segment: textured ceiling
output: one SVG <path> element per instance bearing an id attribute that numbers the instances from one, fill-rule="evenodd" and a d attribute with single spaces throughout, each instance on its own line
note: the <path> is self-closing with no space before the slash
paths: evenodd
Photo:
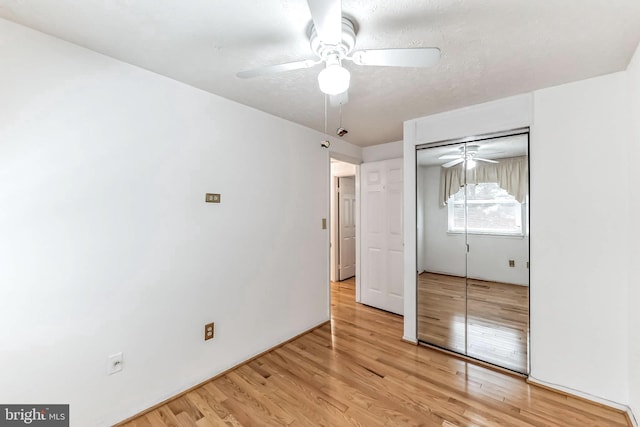
<path id="1" fill-rule="evenodd" d="M 402 121 L 412 118 L 625 69 L 640 39 L 640 0 L 343 0 L 343 14 L 355 20 L 358 30 L 356 48 L 416 47 L 435 46 L 442 49 L 441 61 L 431 69 L 365 67 L 347 63 L 352 75 L 349 103 L 344 106 L 342 124 L 350 133 L 343 138 L 362 147 L 402 139 Z M 324 130 L 324 100 L 315 80 L 321 66 L 248 80 L 237 79 L 236 72 L 260 66 L 311 58 L 306 32 L 310 22 L 310 14 L 305 0 L 0 0 L 0 16 L 82 46 L 315 129 Z M 338 127 L 338 109 L 329 108 L 329 133 Z"/>

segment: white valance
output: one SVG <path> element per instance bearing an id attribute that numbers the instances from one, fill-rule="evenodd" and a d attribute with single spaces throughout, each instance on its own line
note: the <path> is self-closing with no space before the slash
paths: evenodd
<path id="1" fill-rule="evenodd" d="M 476 166 L 470 170 L 464 170 L 464 162 L 452 168 L 441 168 L 441 188 L 442 204 L 446 205 L 449 198 L 465 185 L 465 182 L 469 184 L 488 183 L 496 183 L 514 197 L 518 202 L 523 203 L 526 199 L 528 191 L 528 162 L 526 156 L 520 156 L 511 158 L 495 159 L 500 163 L 477 162 Z"/>

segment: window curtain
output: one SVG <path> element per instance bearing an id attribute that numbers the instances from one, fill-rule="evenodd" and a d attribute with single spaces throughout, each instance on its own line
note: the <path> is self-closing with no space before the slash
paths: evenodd
<path id="1" fill-rule="evenodd" d="M 477 162 L 476 167 L 470 170 L 465 171 L 463 162 L 451 168 L 441 168 L 441 186 L 442 206 L 446 205 L 450 196 L 458 192 L 465 184 L 465 173 L 466 171 L 466 183 L 470 184 L 487 183 L 495 182 L 502 188 L 515 198 L 518 202 L 523 203 L 527 197 L 528 187 L 528 164 L 526 156 L 520 156 L 511 158 L 495 159 L 500 163 Z"/>

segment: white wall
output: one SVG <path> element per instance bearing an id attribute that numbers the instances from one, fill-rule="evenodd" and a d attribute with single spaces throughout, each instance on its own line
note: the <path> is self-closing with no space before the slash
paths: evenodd
<path id="1" fill-rule="evenodd" d="M 628 251 L 633 250 L 627 231 L 631 222 L 625 202 L 631 192 L 629 169 L 617 162 L 630 156 L 630 140 L 626 123 L 624 73 L 618 73 L 538 91 L 534 99 L 534 125 L 531 131 L 530 163 L 531 173 L 531 375 L 540 380 L 561 385 L 619 403 L 628 403 Z"/>
<path id="2" fill-rule="evenodd" d="M 0 326 L 1 403 L 70 403 L 72 426 L 106 426 L 125 418 L 328 319 L 328 232 L 321 229 L 321 218 L 328 217 L 329 151 L 319 146 L 325 135 L 0 19 L 0 228 Z M 107 355 L 124 351 L 124 371 L 111 377 L 106 375 Z M 216 339 L 203 343 L 203 324 L 216 321 Z M 222 204 L 204 204 L 204 192 L 221 192 Z M 341 143 L 347 157 L 358 154 L 359 149 Z"/>
<path id="3" fill-rule="evenodd" d="M 354 164 L 338 161 L 331 161 L 331 177 L 337 177 L 356 176 L 356 165 Z"/>
<path id="4" fill-rule="evenodd" d="M 417 197 L 425 202 L 423 206 L 418 205 L 418 215 L 423 214 L 422 224 L 418 221 L 418 228 L 425 231 L 418 233 L 418 271 L 426 271 L 459 276 L 467 276 L 477 279 L 528 286 L 529 274 L 526 264 L 528 260 L 529 245 L 528 238 L 470 234 L 466 236 L 459 233 L 448 233 L 448 209 L 440 204 L 440 166 L 423 167 L 418 167 L 418 193 L 424 192 Z M 515 267 L 509 267 L 509 260 L 515 260 Z M 468 241 L 470 250 L 467 257 L 466 245 Z"/>
<path id="5" fill-rule="evenodd" d="M 417 172 L 418 179 L 417 183 L 418 193 L 422 193 L 421 197 L 423 202 L 422 206 L 418 205 L 418 211 L 423 215 L 423 222 L 417 226 L 422 228 L 423 233 L 417 235 L 418 247 L 423 250 L 418 252 L 418 271 L 426 271 L 457 276 L 466 276 L 466 243 L 464 234 L 448 234 L 448 215 L 447 208 L 440 205 L 440 166 L 426 167 L 420 166 Z"/>
<path id="6" fill-rule="evenodd" d="M 388 143 L 375 145 L 362 148 L 362 156 L 363 162 L 371 162 L 394 159 L 403 157 L 403 141 L 397 141 Z"/>
<path id="7" fill-rule="evenodd" d="M 362 148 L 332 136 L 327 135 L 323 135 L 324 138 L 330 141 L 329 153 L 332 158 L 349 163 L 358 164 L 362 163 Z"/>
<path id="8" fill-rule="evenodd" d="M 629 294 L 628 298 L 629 322 L 629 332 L 630 354 L 629 358 L 630 380 L 630 403 L 637 420 L 640 421 L 640 310 L 638 306 L 640 299 L 640 264 L 638 260 L 638 242 L 640 242 L 640 227 L 630 227 L 627 231 L 631 236 L 631 244 L 627 253 L 629 269 Z M 632 132 L 631 152 L 628 158 L 630 174 L 629 178 L 634 190 L 629 192 L 630 200 L 629 218 L 635 223 L 640 211 L 640 194 L 636 188 L 640 180 L 640 169 L 637 164 L 640 157 L 640 45 L 636 50 L 634 57 L 627 71 L 628 83 L 627 93 L 630 97 L 630 106 L 628 118 L 633 127 Z"/>

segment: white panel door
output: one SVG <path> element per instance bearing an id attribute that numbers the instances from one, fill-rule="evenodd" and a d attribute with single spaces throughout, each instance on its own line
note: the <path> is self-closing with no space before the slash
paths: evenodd
<path id="1" fill-rule="evenodd" d="M 362 219 L 361 230 L 362 239 L 361 264 L 361 303 L 379 308 L 399 314 L 403 314 L 403 253 L 402 194 L 403 182 L 402 159 L 395 159 L 379 162 L 366 163 L 361 166 L 361 197 L 362 201 L 361 212 Z"/>
<path id="2" fill-rule="evenodd" d="M 338 181 L 339 205 L 339 280 L 344 280 L 355 275 L 356 254 L 355 241 L 355 205 L 356 201 L 355 192 L 355 177 L 340 177 Z"/>
<path id="3" fill-rule="evenodd" d="M 387 262 L 386 267 L 387 281 L 386 298 L 387 310 L 399 314 L 403 314 L 403 293 L 404 289 L 403 280 L 404 261 L 403 256 L 403 164 L 402 159 L 395 159 L 386 162 L 386 182 L 385 187 L 386 203 L 386 258 Z"/>
<path id="4" fill-rule="evenodd" d="M 363 241 L 361 252 L 361 277 L 360 281 L 361 295 L 361 302 L 381 309 L 384 304 L 384 280 L 385 272 L 383 262 L 384 240 L 384 213 L 381 208 L 384 204 L 384 199 L 382 179 L 384 172 L 383 165 L 379 162 L 361 165 L 361 212 L 362 222 L 361 233 Z"/>

